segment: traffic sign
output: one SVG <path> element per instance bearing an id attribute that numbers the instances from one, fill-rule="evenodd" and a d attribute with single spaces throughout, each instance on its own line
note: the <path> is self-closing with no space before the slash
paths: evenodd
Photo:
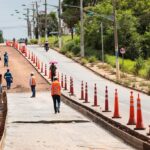
<path id="1" fill-rule="evenodd" d="M 121 48 L 120 51 L 121 54 L 125 54 L 126 53 L 126 49 L 125 48 Z"/>

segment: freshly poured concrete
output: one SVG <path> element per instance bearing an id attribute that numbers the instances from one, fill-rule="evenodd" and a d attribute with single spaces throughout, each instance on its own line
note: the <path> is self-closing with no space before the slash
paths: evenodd
<path id="1" fill-rule="evenodd" d="M 34 99 L 30 98 L 30 93 L 8 94 L 8 115 L 6 127 L 6 137 L 4 143 L 4 150 L 135 150 L 119 139 L 102 128 L 96 125 L 88 119 L 83 116 L 79 113 L 62 103 L 61 104 L 61 112 L 58 114 L 54 114 L 52 100 L 49 92 L 41 92 L 37 94 L 37 98 Z"/>

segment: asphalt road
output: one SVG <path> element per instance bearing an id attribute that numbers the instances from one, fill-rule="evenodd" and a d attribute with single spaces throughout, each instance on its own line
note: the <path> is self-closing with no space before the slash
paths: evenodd
<path id="1" fill-rule="evenodd" d="M 71 75 L 74 79 L 75 94 L 80 98 L 81 81 L 88 82 L 89 92 L 89 99 L 91 103 L 87 104 L 90 108 L 93 102 L 94 92 L 94 84 L 97 83 L 98 93 L 98 102 L 102 110 L 103 108 L 104 110 L 105 91 L 105 87 L 107 84 L 108 88 L 109 96 L 110 109 L 113 112 L 105 114 L 106 116 L 111 117 L 113 116 L 114 96 L 114 92 L 116 88 L 118 89 L 120 116 L 122 117 L 121 119 L 117 119 L 117 121 L 123 123 L 123 124 L 127 124 L 129 116 L 129 112 L 130 92 L 131 90 L 116 84 L 96 75 L 92 72 L 68 58 L 61 54 L 51 49 L 47 52 L 46 53 L 43 47 L 35 46 L 28 46 L 29 50 L 35 53 L 38 58 L 48 65 L 50 61 L 54 60 L 58 62 L 57 68 L 58 67 L 58 72 L 65 74 L 69 77 Z M 140 93 L 141 103 L 142 107 L 143 119 L 144 124 L 148 131 L 148 126 L 150 123 L 150 96 Z M 136 109 L 136 103 L 138 92 L 134 91 L 134 97 L 135 103 L 134 101 L 135 107 L 135 111 Z M 146 131 L 137 131 L 140 132 L 146 135 Z M 133 129 L 136 126 L 131 126 L 129 127 Z M 99 111 L 100 111 L 99 108 L 95 108 Z"/>

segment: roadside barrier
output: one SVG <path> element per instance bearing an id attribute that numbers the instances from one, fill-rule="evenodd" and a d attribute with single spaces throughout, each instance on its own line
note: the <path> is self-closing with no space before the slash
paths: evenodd
<path id="1" fill-rule="evenodd" d="M 64 87 L 63 82 L 63 73 L 61 76 L 61 87 L 63 88 Z"/>
<path id="2" fill-rule="evenodd" d="M 81 85 L 81 96 L 80 100 L 84 100 L 84 85 L 82 80 Z"/>
<path id="3" fill-rule="evenodd" d="M 95 83 L 94 90 L 94 105 L 91 106 L 96 107 L 100 105 L 98 105 L 97 94 L 97 87 Z"/>
<path id="4" fill-rule="evenodd" d="M 65 85 L 64 90 L 67 90 L 67 78 L 65 74 Z"/>
<path id="5" fill-rule="evenodd" d="M 136 128 L 133 129 L 136 130 L 145 130 L 143 123 L 142 114 L 141 108 L 141 104 L 140 100 L 141 102 L 140 97 L 138 93 L 137 104 L 137 119 Z"/>
<path id="6" fill-rule="evenodd" d="M 47 65 L 45 63 L 45 74 L 43 75 L 47 76 Z"/>
<path id="7" fill-rule="evenodd" d="M 108 87 L 106 85 L 105 94 L 105 110 L 101 111 L 104 112 L 112 112 L 109 110 L 109 106 L 108 93 Z"/>
<path id="8" fill-rule="evenodd" d="M 89 103 L 88 100 L 88 85 L 86 81 L 85 88 L 85 99 L 84 103 Z"/>
<path id="9" fill-rule="evenodd" d="M 119 108 L 118 95 L 117 89 L 115 89 L 115 94 L 114 107 L 114 114 L 112 118 L 121 118 L 119 114 Z"/>
<path id="10" fill-rule="evenodd" d="M 128 125 L 136 125 L 134 111 L 134 104 L 133 91 L 131 91 L 130 102 L 130 109 L 129 116 L 129 120 L 127 124 Z"/>

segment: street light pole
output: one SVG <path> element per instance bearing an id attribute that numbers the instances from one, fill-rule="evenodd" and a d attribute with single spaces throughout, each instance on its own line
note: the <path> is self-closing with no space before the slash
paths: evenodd
<path id="1" fill-rule="evenodd" d="M 102 61 L 104 64 L 104 50 L 103 37 L 103 23 L 101 21 L 101 44 L 102 48 L 101 46 L 102 50 Z"/>
<path id="2" fill-rule="evenodd" d="M 80 0 L 80 18 L 81 16 L 80 20 L 81 18 L 80 22 L 81 26 L 80 24 L 80 43 L 81 53 L 81 57 L 84 57 L 85 56 L 84 47 L 84 27 L 83 14 L 83 0 Z"/>
<path id="3" fill-rule="evenodd" d="M 45 0 L 45 40 L 47 41 L 48 40 L 47 33 L 47 0 Z"/>
<path id="4" fill-rule="evenodd" d="M 116 62 L 116 77 L 118 81 L 120 79 L 119 64 L 119 58 L 118 54 L 119 56 L 118 43 L 118 36 L 117 29 L 116 14 L 116 0 L 113 0 L 113 8 L 114 22 L 114 34 L 115 48 Z"/>
<path id="5" fill-rule="evenodd" d="M 38 4 L 36 0 L 36 13 L 37 25 L 37 31 L 38 35 L 37 33 L 38 39 L 38 44 L 40 44 L 40 35 L 39 22 L 39 17 Z"/>
<path id="6" fill-rule="evenodd" d="M 61 13 L 62 9 L 61 0 L 59 0 L 59 4 L 58 13 L 59 21 L 58 25 L 59 37 L 59 49 L 63 48 L 62 47 L 62 37 L 61 24 Z"/>

